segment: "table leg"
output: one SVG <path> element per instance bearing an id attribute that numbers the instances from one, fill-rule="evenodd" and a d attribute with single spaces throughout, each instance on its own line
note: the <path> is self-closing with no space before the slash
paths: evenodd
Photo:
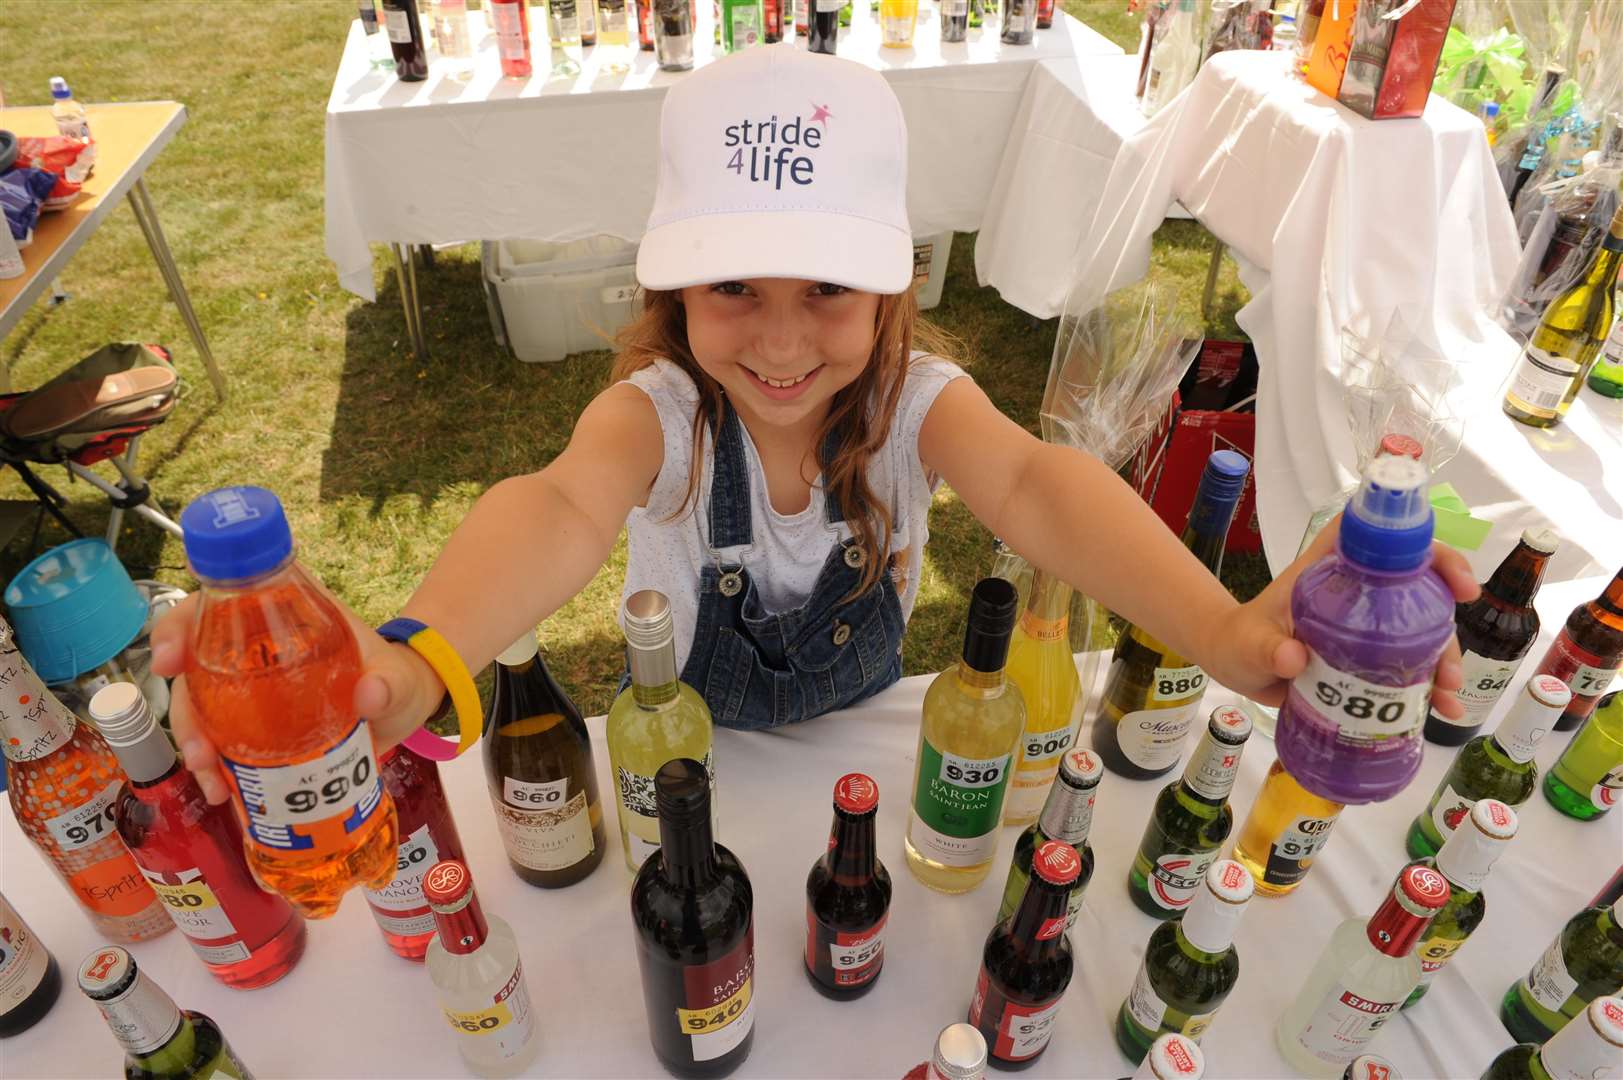
<path id="1" fill-rule="evenodd" d="M 417 286 L 415 263 L 411 245 L 391 243 L 390 247 L 395 259 L 395 267 L 407 330 L 411 338 L 413 353 L 420 362 L 427 359 L 426 342 L 422 324 L 422 312 Z"/>
<path id="2" fill-rule="evenodd" d="M 226 398 L 225 382 L 214 358 L 162 231 L 157 214 L 145 187 L 143 179 L 137 179 L 128 196 L 133 211 L 168 288 L 194 343 L 200 354 L 218 399 L 222 401 Z"/>
<path id="3" fill-rule="evenodd" d="M 1201 302 L 1201 311 L 1203 318 L 1209 320 L 1211 307 L 1221 267 L 1223 257 L 1226 251 L 1226 245 L 1214 236 L 1214 246 Z"/>

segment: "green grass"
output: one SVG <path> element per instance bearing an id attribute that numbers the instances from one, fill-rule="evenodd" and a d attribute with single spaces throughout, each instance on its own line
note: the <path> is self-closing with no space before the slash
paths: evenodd
<path id="1" fill-rule="evenodd" d="M 225 483 L 265 483 L 283 497 L 306 563 L 365 618 L 381 622 L 397 611 L 481 491 L 502 477 L 544 466 L 565 445 L 574 418 L 606 381 L 610 354 L 592 352 L 555 365 L 517 364 L 493 345 L 481 291 L 476 248 L 443 251 L 422 285 L 433 358 L 421 363 L 408 353 L 397 290 L 380 251 L 376 305 L 341 291 L 323 251 L 323 110 L 353 7 L 346 2 L 216 3 L 10 0 L 0 6 L 5 100 L 14 105 L 45 103 L 49 76 L 62 73 L 86 101 L 173 99 L 187 104 L 189 121 L 148 174 L 148 186 L 212 346 L 230 381 L 230 399 L 217 407 L 193 348 L 129 212 L 116 210 L 70 264 L 61 281 L 74 299 L 56 310 L 37 304 L 0 347 L 16 387 L 34 386 L 104 342 L 129 338 L 170 344 L 188 387 L 184 402 L 143 446 L 143 460 L 162 503 L 174 514 L 196 494 Z M 1034 430 L 1055 330 L 1054 322 L 1037 323 L 974 284 L 972 235 L 956 238 L 943 303 L 931 316 L 964 342 L 964 363 L 1007 414 Z M 932 541 L 904 657 L 908 673 L 936 670 L 952 659 L 970 586 L 990 568 L 991 539 L 950 491 L 940 493 L 931 516 Z M 588 712 L 605 711 L 622 661 L 614 614 L 624 570 L 624 542 L 589 587 L 544 624 L 549 661 Z M 1196 316 L 1212 238 L 1192 222 L 1168 222 L 1156 236 L 1153 276 Z M 146 524 L 134 521 L 119 546 L 132 571 L 191 586 L 180 545 Z M 1070 2 L 1065 8 L 1130 49 L 1137 45 L 1137 21 L 1120 2 Z M 105 528 L 106 502 L 80 483 L 69 487 L 72 519 L 93 535 Z M 1228 264 L 1209 334 L 1234 337 L 1232 314 L 1246 299 Z M 1259 560 L 1231 560 L 1230 585 L 1245 596 L 1267 578 Z M 9 578 L 31 554 L 27 528 L 0 553 L 0 573 Z M 26 494 L 8 473 L 0 497 Z M 41 545 L 66 538 L 47 524 Z M 545 523 L 536 523 L 537 554 L 546 544 Z"/>

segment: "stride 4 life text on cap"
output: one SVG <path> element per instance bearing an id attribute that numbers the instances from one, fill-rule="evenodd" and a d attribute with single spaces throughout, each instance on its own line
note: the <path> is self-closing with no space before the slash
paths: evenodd
<path id="1" fill-rule="evenodd" d="M 734 148 L 724 167 L 743 177 L 746 169 L 751 182 L 771 183 L 775 190 L 781 190 L 786 177 L 795 184 L 805 186 L 813 182 L 815 166 L 813 158 L 797 151 L 819 149 L 825 131 L 816 125 L 832 117 L 825 107 L 817 106 L 809 119 L 796 116 L 780 126 L 777 114 L 764 121 L 745 120 L 724 128 L 724 147 Z"/>

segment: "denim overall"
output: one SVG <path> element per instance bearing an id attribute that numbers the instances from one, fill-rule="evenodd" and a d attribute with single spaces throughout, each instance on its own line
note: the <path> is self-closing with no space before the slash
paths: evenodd
<path id="1" fill-rule="evenodd" d="M 806 601 L 794 609 L 768 614 L 747 571 L 740 563 L 724 561 L 722 550 L 746 548 L 753 543 L 751 493 L 741 423 L 729 402 L 725 404 L 715 448 L 708 510 L 710 565 L 702 570 L 697 618 L 690 652 L 680 678 L 702 694 L 717 725 L 750 731 L 794 723 L 858 702 L 895 682 L 900 677 L 904 621 L 896 588 L 889 572 L 856 599 L 845 601 L 859 582 L 868 554 L 856 539 L 844 539 L 831 550 Z M 825 491 L 826 525 L 833 531 L 846 519 L 837 497 Z"/>

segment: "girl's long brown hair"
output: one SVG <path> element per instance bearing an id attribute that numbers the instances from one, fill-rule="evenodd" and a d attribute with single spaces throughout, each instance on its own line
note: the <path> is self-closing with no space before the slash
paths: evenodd
<path id="1" fill-rule="evenodd" d="M 863 550 L 880 556 L 865 561 L 862 577 L 852 596 L 865 592 L 889 569 L 893 508 L 872 492 L 867 467 L 889 437 L 915 342 L 927 351 L 945 356 L 949 337 L 920 318 L 912 290 L 900 294 L 880 296 L 872 351 L 867 366 L 854 382 L 835 393 L 829 414 L 819 429 L 814 446 L 828 495 L 838 499 Z M 689 348 L 685 310 L 677 291 L 644 290 L 640 314 L 616 336 L 619 351 L 611 375 L 618 382 L 664 358 L 676 364 L 689 375 L 700 393 L 693 424 L 693 457 L 684 502 L 673 518 L 692 512 L 698 500 L 705 432 L 716 439 L 722 414 L 722 388 L 698 365 Z M 831 431 L 841 432 L 831 460 L 823 460 L 824 446 Z"/>

